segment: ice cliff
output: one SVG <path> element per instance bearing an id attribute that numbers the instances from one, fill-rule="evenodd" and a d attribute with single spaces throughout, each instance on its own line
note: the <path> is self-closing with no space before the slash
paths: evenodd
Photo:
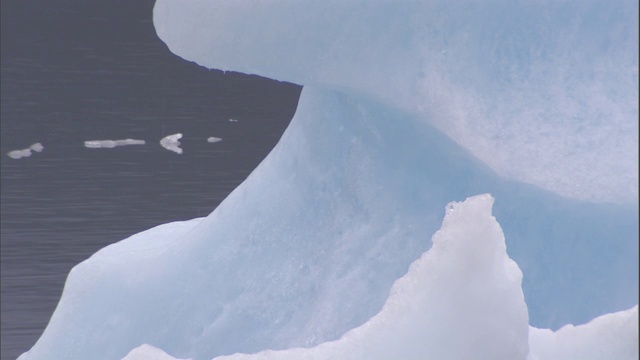
<path id="1" fill-rule="evenodd" d="M 276 147 L 258 167 L 209 217 L 156 227 L 101 250 L 70 272 L 61 301 L 41 339 L 20 359 L 133 359 L 161 357 L 204 359 L 237 353 L 257 353 L 257 358 L 371 358 L 370 354 L 394 354 L 402 348 L 416 355 L 518 359 L 570 358 L 582 354 L 637 358 L 638 248 L 638 36 L 637 1 L 562 2 L 544 1 L 495 3 L 432 1 L 399 3 L 394 1 L 229 2 L 157 0 L 153 20 L 160 38 L 178 55 L 207 67 L 247 72 L 305 85 L 293 120 Z M 584 325 L 544 331 L 528 325 L 557 329 L 568 323 Z"/>

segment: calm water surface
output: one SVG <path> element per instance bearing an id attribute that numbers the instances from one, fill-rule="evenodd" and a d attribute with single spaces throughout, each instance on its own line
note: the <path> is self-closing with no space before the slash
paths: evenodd
<path id="1" fill-rule="evenodd" d="M 248 175 L 275 145 L 294 113 L 300 90 L 299 86 L 238 74 L 207 70 L 174 56 L 156 36 L 151 17 L 153 1 L 2 1 L 1 104 L 1 359 L 14 359 L 33 345 L 44 329 L 60 297 L 66 276 L 71 268 L 101 248 L 135 233 L 163 223 L 208 215 Z M 89 149 L 82 146 L 85 140 L 126 138 L 143 139 L 147 145 L 119 147 L 112 149 Z M 159 138 L 177 132 L 183 133 L 181 156 L 159 146 Z M 27 147 L 36 142 L 44 144 L 44 151 L 17 161 L 5 155 L 10 151 Z M 210 135 L 223 138 L 222 142 L 212 144 L 205 141 Z"/>

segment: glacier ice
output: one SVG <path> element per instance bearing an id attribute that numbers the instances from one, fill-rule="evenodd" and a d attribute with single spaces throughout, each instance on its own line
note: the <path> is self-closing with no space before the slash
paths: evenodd
<path id="1" fill-rule="evenodd" d="M 556 332 L 546 329 L 529 328 L 526 307 L 521 287 L 522 274 L 514 261 L 508 258 L 502 231 L 495 218 L 491 216 L 492 196 L 480 195 L 449 205 L 441 228 L 433 237 L 433 246 L 409 267 L 409 271 L 395 283 L 382 310 L 363 325 L 346 333 L 338 340 L 307 349 L 299 348 L 280 351 L 267 350 L 254 355 L 236 355 L 217 357 L 216 360 L 281 359 L 466 359 L 543 360 L 564 359 L 600 360 L 615 359 L 638 359 L 638 320 L 637 305 L 629 310 L 600 317 L 587 324 L 575 327 L 568 325 Z M 145 344 L 134 351 L 123 360 L 154 359 L 157 349 Z"/>
<path id="2" fill-rule="evenodd" d="M 575 327 L 569 324 L 556 332 L 546 329 L 529 328 L 529 350 L 526 360 L 565 360 L 569 359 L 592 360 L 630 360 L 638 358 L 638 305 L 628 310 L 601 316 L 586 324 Z M 237 354 L 229 356 L 216 357 L 215 360 L 267 359 L 361 359 L 363 353 L 370 353 L 368 346 L 379 346 L 375 342 L 364 344 L 364 351 L 354 346 L 362 337 L 351 335 L 366 332 L 372 333 L 368 323 L 347 333 L 338 341 L 331 343 L 324 343 L 317 347 L 309 349 L 297 348 L 281 351 L 266 350 L 260 353 L 251 355 Z M 151 360 L 155 359 L 178 360 L 152 346 L 145 344 L 133 350 L 124 360 Z M 422 355 L 413 356 L 409 351 L 411 343 L 386 358 L 425 359 Z M 483 359 L 486 353 L 482 351 L 493 345 L 494 341 L 478 344 L 478 347 L 469 359 Z M 445 341 L 431 349 L 431 353 L 445 351 L 451 342 Z M 379 341 L 388 342 L 389 338 L 370 337 L 369 341 Z M 337 357 L 345 354 L 343 349 L 354 350 L 346 356 Z M 510 360 L 525 359 L 521 356 L 505 358 Z M 404 344 L 412 338 L 398 339 Z M 425 338 L 417 334 L 410 334 L 415 338 Z M 165 358 L 158 357 L 158 353 L 166 354 Z M 378 354 L 374 353 L 370 358 L 378 358 Z M 487 359 L 500 359 L 493 356 Z M 423 330 L 417 327 L 416 331 Z"/>
<path id="3" fill-rule="evenodd" d="M 618 326 L 622 347 L 638 344 L 627 319 L 637 317 L 638 282 L 637 135 L 637 20 L 633 15 L 638 3 L 622 1 L 617 8 L 604 1 L 566 3 L 544 2 L 491 4 L 430 1 L 405 4 L 367 1 L 253 4 L 211 1 L 178 2 L 158 0 L 153 11 L 158 34 L 175 54 L 205 66 L 241 71 L 304 84 L 296 114 L 276 147 L 251 175 L 206 218 L 160 226 L 107 247 L 71 270 L 63 295 L 42 337 L 21 359 L 74 358 L 142 356 L 157 349 L 179 358 L 209 359 L 215 356 L 326 345 L 372 322 L 388 300 L 392 286 L 431 245 L 427 238 L 439 229 L 445 204 L 484 192 L 495 195 L 494 214 L 504 229 L 509 255 L 523 269 L 522 290 L 532 326 L 556 329 L 566 323 L 583 324 L 600 315 L 632 308 L 621 317 L 611 313 L 584 325 L 551 332 L 529 328 L 529 340 L 523 337 L 526 319 L 511 330 L 520 336 L 510 344 L 520 356 L 528 343 L 530 356 L 581 349 L 576 341 Z"/>
<path id="4" fill-rule="evenodd" d="M 637 303 L 637 281 L 629 270 L 637 265 L 637 254 L 627 250 L 634 245 L 633 227 L 620 230 L 620 221 L 637 222 L 637 213 L 593 207 L 499 178 L 436 130 L 378 103 L 332 91 L 304 87 L 295 116 L 275 148 L 256 170 L 205 219 L 161 227 L 162 232 L 148 231 L 105 248 L 73 269 L 67 280 L 61 301 L 44 333 L 25 359 L 56 358 L 89 358 L 97 349 L 107 358 L 121 358 L 140 344 L 149 344 L 180 358 L 208 359 L 218 355 L 314 345 L 337 339 L 349 330 L 366 322 L 382 308 L 394 281 L 406 273 L 409 264 L 429 248 L 428 237 L 440 227 L 442 210 L 451 199 L 462 199 L 485 190 L 496 194 L 495 216 L 513 223 L 527 234 L 511 230 L 516 240 L 509 243 L 509 254 L 536 275 L 527 302 L 531 313 L 541 318 L 551 312 L 562 315 L 563 322 L 583 323 L 602 313 L 626 309 Z M 602 232 L 617 235 L 601 242 Z M 549 287 L 558 294 L 545 298 Z M 554 251 L 539 252 L 543 247 L 553 247 Z M 584 249 L 577 257 L 576 244 Z M 608 266 L 613 258 L 620 266 Z M 509 229 L 504 227 L 509 242 Z"/>
<path id="5" fill-rule="evenodd" d="M 84 146 L 88 148 L 113 148 L 118 146 L 137 145 L 145 145 L 145 140 L 129 139 L 123 139 L 121 140 L 89 140 L 84 142 Z"/>
<path id="6" fill-rule="evenodd" d="M 502 229 L 491 214 L 493 198 L 487 194 L 470 198 L 463 202 L 449 204 L 441 229 L 433 235 L 432 247 L 411 265 L 406 275 L 396 281 L 382 310 L 365 324 L 344 334 L 339 340 L 322 344 L 310 349 L 294 349 L 277 352 L 269 351 L 254 355 L 222 357 L 218 359 L 384 359 L 498 359 L 510 360 L 525 359 L 528 353 L 528 315 L 521 287 L 522 274 L 516 264 L 507 255 Z"/>
<path id="7" fill-rule="evenodd" d="M 197 0 L 185 4 L 179 1 L 163 0 L 154 7 L 154 23 L 159 36 L 175 54 L 206 67 L 255 74 L 279 80 L 361 94 L 391 106 L 415 113 L 444 132 L 501 175 L 536 185 L 569 197 L 588 200 L 638 202 L 638 1 L 621 0 L 613 7 L 609 1 L 506 1 L 486 2 L 434 0 L 408 2 L 355 0 L 335 3 L 330 1 L 245 3 L 241 2 Z"/>

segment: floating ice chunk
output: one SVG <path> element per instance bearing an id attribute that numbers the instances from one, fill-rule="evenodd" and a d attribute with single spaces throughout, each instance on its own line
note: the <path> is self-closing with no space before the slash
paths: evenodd
<path id="1" fill-rule="evenodd" d="M 42 152 L 44 148 L 42 144 L 40 143 L 35 143 L 30 146 L 31 151 L 32 150 L 38 152 Z"/>
<path id="2" fill-rule="evenodd" d="M 180 145 L 179 139 L 181 139 L 183 135 L 181 133 L 177 133 L 165 137 L 160 140 L 160 144 L 166 149 L 175 152 L 179 154 L 182 154 L 183 150 L 179 147 Z"/>
<path id="3" fill-rule="evenodd" d="M 177 133 L 175 134 L 169 135 L 161 139 L 161 143 L 164 142 L 179 142 L 179 139 L 181 139 L 183 135 L 181 133 Z"/>
<path id="4" fill-rule="evenodd" d="M 121 140 L 92 140 L 84 142 L 84 146 L 88 148 L 113 148 L 118 146 L 135 145 L 145 145 L 145 140 L 127 139 Z"/>
<path id="5" fill-rule="evenodd" d="M 211 143 L 215 143 L 221 141 L 222 139 L 223 138 L 213 137 L 209 137 L 207 140 L 207 142 Z"/>
<path id="6" fill-rule="evenodd" d="M 40 143 L 35 143 L 30 146 L 30 147 L 25 149 L 15 150 L 8 152 L 7 155 L 8 156 L 13 159 L 19 159 L 25 157 L 30 157 L 32 154 L 32 150 L 37 152 L 41 152 L 44 148 L 42 144 Z"/>
<path id="7" fill-rule="evenodd" d="M 11 158 L 15 159 L 19 159 L 23 157 L 27 157 L 31 156 L 31 149 L 27 148 L 28 149 L 16 150 L 10 151 L 7 155 Z"/>
<path id="8" fill-rule="evenodd" d="M 238 122 L 238 120 L 236 119 L 231 119 L 230 117 L 229 122 Z"/>

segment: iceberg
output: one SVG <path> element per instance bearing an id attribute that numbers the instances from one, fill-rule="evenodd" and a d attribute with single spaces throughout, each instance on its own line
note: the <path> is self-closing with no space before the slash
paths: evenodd
<path id="1" fill-rule="evenodd" d="M 218 142 L 222 140 L 222 138 L 216 137 L 209 137 L 208 139 L 207 137 L 207 142 L 210 143 L 214 143 Z"/>
<path id="2" fill-rule="evenodd" d="M 638 273 L 637 134 L 638 35 L 637 2 L 627 1 L 613 7 L 606 1 L 582 3 L 527 2 L 493 4 L 432 1 L 406 3 L 375 1 L 245 4 L 241 2 L 157 0 L 153 19 L 159 36 L 175 54 L 207 67 L 251 73 L 304 85 L 296 113 L 278 144 L 253 173 L 206 218 L 162 225 L 106 247 L 71 270 L 58 305 L 42 337 L 21 359 L 148 358 L 166 356 L 201 360 L 240 353 L 287 358 L 301 353 L 327 358 L 328 351 L 350 357 L 346 350 L 394 352 L 406 338 L 412 350 L 464 356 L 470 349 L 486 350 L 487 358 L 537 358 L 597 350 L 604 354 L 637 354 Z M 440 329 L 452 337 L 435 344 Z M 451 347 L 452 338 L 470 342 Z M 609 330 L 616 339 L 601 336 Z"/>
<path id="3" fill-rule="evenodd" d="M 409 267 L 409 271 L 395 283 L 382 310 L 363 325 L 346 333 L 337 341 L 327 342 L 312 348 L 298 348 L 279 351 L 268 350 L 254 355 L 239 354 L 219 357 L 215 360 L 284 359 L 502 359 L 508 360 L 597 359 L 637 359 L 638 319 L 637 306 L 625 311 L 600 317 L 587 324 L 576 327 L 568 325 L 556 332 L 546 329 L 529 328 L 526 307 L 521 287 L 522 274 L 516 263 L 508 257 L 502 230 L 490 211 L 494 199 L 487 194 L 470 198 L 463 202 L 449 204 L 440 230 L 433 235 L 432 247 Z M 154 354 L 162 350 L 144 344 L 130 352 L 123 360 L 140 360 L 161 358 Z"/>

